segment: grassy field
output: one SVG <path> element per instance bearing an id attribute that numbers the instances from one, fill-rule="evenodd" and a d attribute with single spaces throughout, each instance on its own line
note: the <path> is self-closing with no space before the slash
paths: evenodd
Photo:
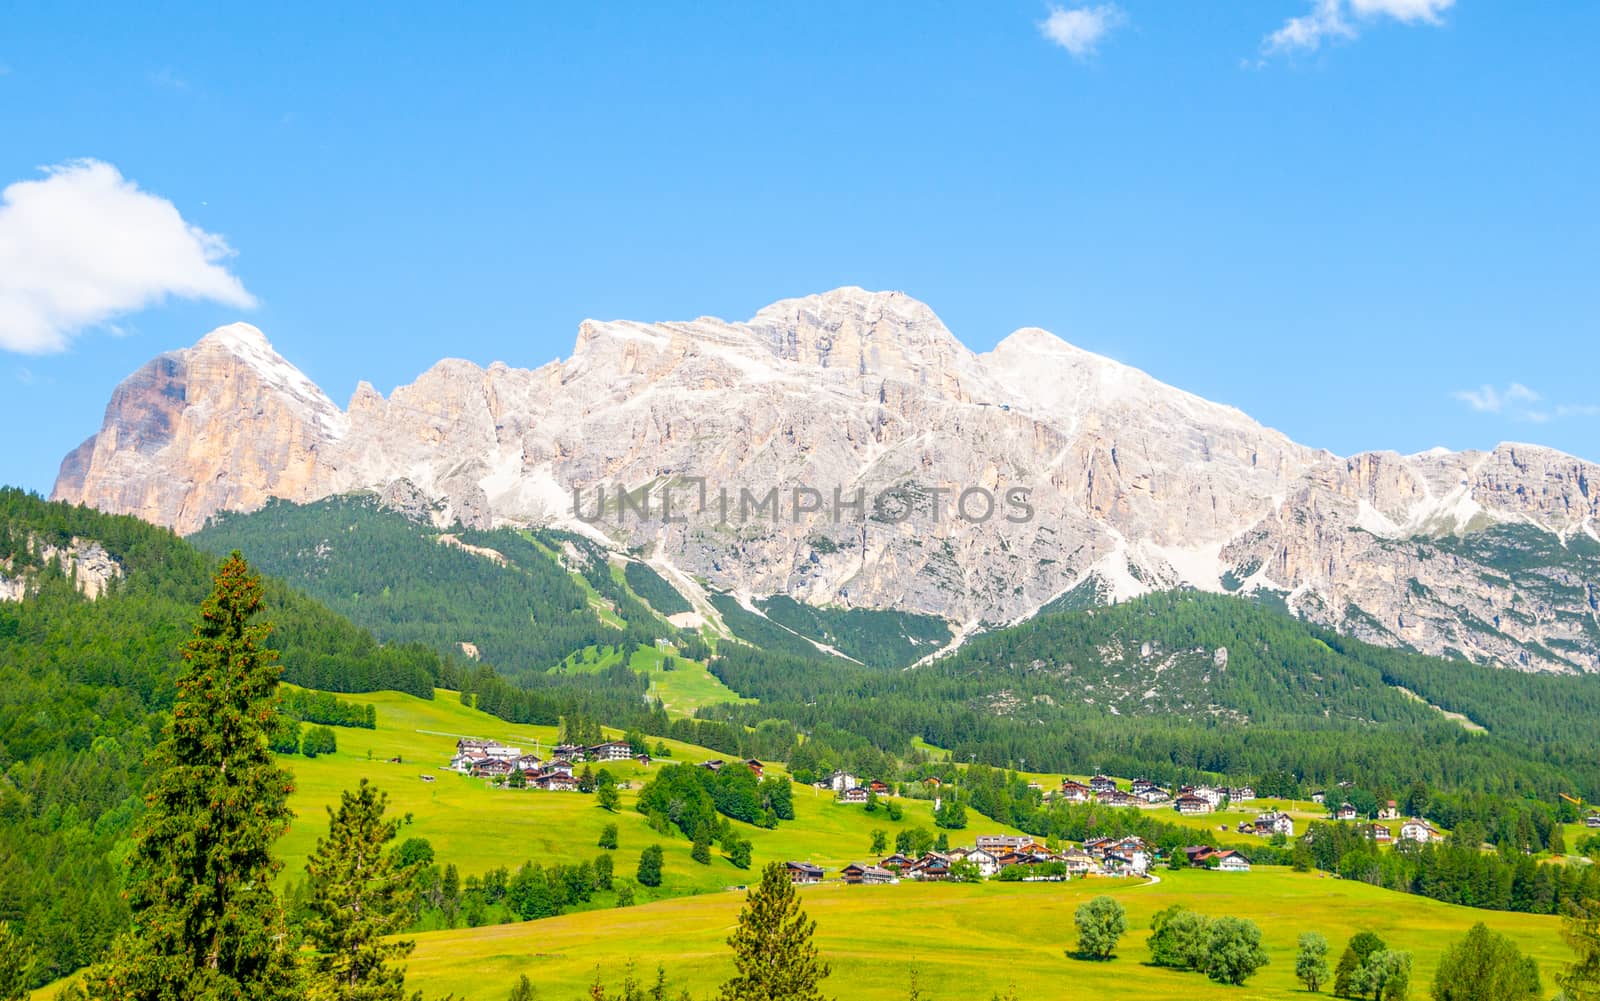
<path id="1" fill-rule="evenodd" d="M 704 663 L 673 655 L 677 667 L 669 672 L 662 667 L 668 653 L 653 647 L 640 647 L 633 652 L 628 665 L 631 670 L 647 675 L 652 686 L 652 694 L 659 698 L 669 713 L 675 716 L 692 716 L 700 707 L 724 703 L 752 702 L 756 700 L 739 696 L 708 671 Z M 569 656 L 558 669 L 568 671 L 597 673 L 619 662 L 622 652 L 613 648 L 598 649 L 591 647 Z"/>
<path id="2" fill-rule="evenodd" d="M 377 708 L 376 730 L 337 728 L 339 752 L 314 759 L 293 756 L 280 759 L 294 773 L 296 789 L 289 803 L 297 818 L 279 846 L 287 879 L 298 879 L 317 837 L 326 832 L 326 806 L 337 803 L 340 792 L 368 778 L 389 794 L 391 816 L 412 817 L 399 836 L 428 838 L 441 862 L 455 862 L 464 878 L 502 865 L 514 868 L 526 860 L 578 862 L 595 858 L 600 830 L 608 822 L 619 824 L 620 846 L 615 859 L 619 876 L 632 876 L 640 852 L 651 843 L 662 842 L 666 856 L 663 887 L 640 891 L 640 899 L 708 892 L 748 881 L 749 875 L 715 853 L 710 867 L 693 862 L 688 839 L 658 835 L 633 807 L 639 787 L 663 762 L 646 767 L 630 762 L 605 766 L 633 787 L 622 791 L 622 807 L 615 815 L 598 808 L 592 795 L 494 789 L 487 782 L 444 770 L 459 735 L 489 737 L 530 750 L 556 743 L 554 727 L 516 726 L 461 705 L 455 693 L 440 691 L 432 702 L 393 692 L 340 697 Z M 867 857 L 873 829 L 885 829 L 892 844 L 896 831 L 917 825 L 933 829 L 931 802 L 903 799 L 904 818 L 896 825 L 883 812 L 867 815 L 863 807 L 838 805 L 830 795 L 797 785 L 794 798 L 797 819 L 770 831 L 737 823 L 754 847 L 755 861 L 805 859 L 832 869 Z M 704 748 L 667 741 L 676 761 L 697 762 L 720 756 Z M 951 837 L 969 841 L 977 833 L 1017 833 L 972 814 L 970 828 Z M 389 764 L 386 759 L 399 755 L 403 764 Z"/>
<path id="3" fill-rule="evenodd" d="M 1336 957 L 1353 931 L 1373 929 L 1391 946 L 1416 954 L 1412 997 L 1427 997 L 1427 984 L 1445 946 L 1479 919 L 1511 937 L 1539 962 L 1547 988 L 1559 966 L 1569 958 L 1554 918 L 1471 910 L 1326 877 L 1275 870 L 1248 873 L 1162 872 L 1159 886 L 1107 879 L 1058 884 L 919 885 L 860 887 L 827 884 L 802 890 L 806 909 L 818 924 L 817 940 L 835 975 L 826 983 L 828 995 L 849 1001 L 896 1001 L 905 997 L 906 971 L 916 962 L 925 993 L 933 1001 L 981 1001 L 1014 982 L 1023 1001 L 1082 997 L 1139 1001 L 1171 998 L 1244 1000 L 1306 998 L 1292 975 L 1296 935 L 1307 929 L 1326 934 Z M 538 985 L 542 1001 L 577 1001 L 593 978 L 597 963 L 610 972 L 613 990 L 630 957 L 649 976 L 659 958 L 673 982 L 702 997 L 732 972 L 725 941 L 744 895 L 726 893 L 667 901 L 620 911 L 590 912 L 522 924 L 426 933 L 409 963 L 408 986 L 431 994 L 453 991 L 471 1001 L 500 1001 L 523 972 Z M 1174 902 L 1211 915 L 1245 915 L 1260 924 L 1272 962 L 1243 988 L 1217 986 L 1200 975 L 1150 967 L 1145 943 L 1152 914 Z M 1073 946 L 1072 912 L 1084 899 L 1109 891 L 1128 908 L 1129 929 L 1114 960 L 1102 964 L 1069 959 L 1064 952 Z"/>

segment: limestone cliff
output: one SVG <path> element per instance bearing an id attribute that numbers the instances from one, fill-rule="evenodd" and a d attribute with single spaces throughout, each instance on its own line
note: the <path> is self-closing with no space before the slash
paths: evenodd
<path id="1" fill-rule="evenodd" d="M 249 327 L 235 324 L 152 362 L 116 390 L 101 431 L 64 461 L 55 496 L 193 531 L 217 510 L 254 510 L 270 496 L 302 501 L 354 490 L 384 491 L 394 505 L 441 524 L 557 523 L 599 535 L 738 593 L 787 593 L 803 601 L 933 612 L 969 625 L 1015 620 L 1062 596 L 1106 601 L 1169 586 L 1279 593 L 1300 614 L 1383 641 L 1532 669 L 1600 670 L 1600 623 L 1587 547 L 1598 543 L 1600 468 L 1546 449 L 1508 444 L 1488 453 L 1336 456 L 1301 446 L 1234 409 L 1200 399 L 1036 329 L 1020 330 L 983 355 L 967 350 L 928 307 L 904 295 L 849 288 L 769 305 L 748 322 L 583 322 L 571 358 L 532 370 L 446 359 L 386 398 L 364 382 L 343 412 Z M 643 505 L 618 498 L 617 487 L 650 492 Z"/>

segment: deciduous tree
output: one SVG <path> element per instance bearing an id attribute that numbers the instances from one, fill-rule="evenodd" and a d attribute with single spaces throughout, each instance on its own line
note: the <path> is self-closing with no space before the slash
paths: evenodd
<path id="1" fill-rule="evenodd" d="M 1124 907 L 1110 895 L 1100 895 L 1082 904 L 1076 909 L 1074 917 L 1078 938 L 1078 954 L 1084 957 L 1103 960 L 1113 956 L 1119 939 L 1126 930 L 1126 917 Z"/>

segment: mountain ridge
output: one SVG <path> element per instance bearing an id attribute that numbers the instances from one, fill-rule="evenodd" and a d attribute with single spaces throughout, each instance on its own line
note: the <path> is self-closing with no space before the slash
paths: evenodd
<path id="1" fill-rule="evenodd" d="M 1600 620 L 1590 570 L 1561 558 L 1533 578 L 1486 583 L 1495 566 L 1438 550 L 1434 540 L 1513 525 L 1600 543 L 1600 467 L 1540 446 L 1503 444 L 1488 452 L 1364 452 L 1346 458 L 1298 444 L 1235 408 L 1196 396 L 1028 326 L 981 354 L 966 348 L 928 306 L 904 294 L 848 287 L 773 303 L 742 323 L 710 318 L 659 323 L 584 320 L 570 357 L 530 369 L 445 358 L 385 397 L 363 382 L 342 411 L 249 326 L 235 324 L 152 361 L 116 389 L 100 432 L 65 459 L 53 495 L 192 532 L 219 510 L 254 510 L 272 496 L 301 503 L 356 490 L 382 491 L 402 481 L 437 503 L 440 523 L 555 525 L 651 554 L 722 589 L 830 605 L 935 613 L 965 627 L 1018 620 L 1072 591 L 1102 602 L 1173 587 L 1276 593 L 1296 614 L 1385 643 L 1530 669 L 1600 671 Z M 681 486 L 699 477 L 713 489 L 844 492 L 911 505 L 907 520 L 821 511 L 730 523 L 711 509 L 625 519 L 614 490 Z M 1033 515 L 1027 522 L 964 519 L 954 503 L 963 490 L 1002 498 L 1025 489 Z M 574 492 L 613 490 L 604 523 L 588 524 Z"/>

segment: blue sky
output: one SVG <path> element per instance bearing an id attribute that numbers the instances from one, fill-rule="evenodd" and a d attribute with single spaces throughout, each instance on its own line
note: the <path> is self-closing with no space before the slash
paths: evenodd
<path id="1" fill-rule="evenodd" d="M 929 303 L 964 342 L 981 351 L 1017 327 L 1034 324 L 1248 413 L 1306 443 L 1342 452 L 1537 441 L 1600 460 L 1600 198 L 1595 181 L 1600 151 L 1600 3 L 1419 0 L 1257 0 L 1226 4 L 1118 3 L 510 5 L 472 12 L 423 4 L 379 19 L 312 5 L 9 5 L 0 30 L 0 187 L 27 181 L 0 210 L 1 323 L 0 358 L 0 480 L 48 491 L 61 456 L 97 428 L 112 387 L 146 360 L 236 318 L 253 322 L 342 405 L 362 377 L 386 393 L 446 355 L 532 366 L 568 353 L 581 318 L 745 318 L 769 301 L 846 284 L 901 289 Z M 95 231 L 112 214 L 56 209 L 80 158 L 103 161 L 126 180 L 111 187 L 169 226 L 172 245 L 127 248 Z M 81 296 L 72 254 L 103 254 L 124 249 L 117 286 Z"/>

